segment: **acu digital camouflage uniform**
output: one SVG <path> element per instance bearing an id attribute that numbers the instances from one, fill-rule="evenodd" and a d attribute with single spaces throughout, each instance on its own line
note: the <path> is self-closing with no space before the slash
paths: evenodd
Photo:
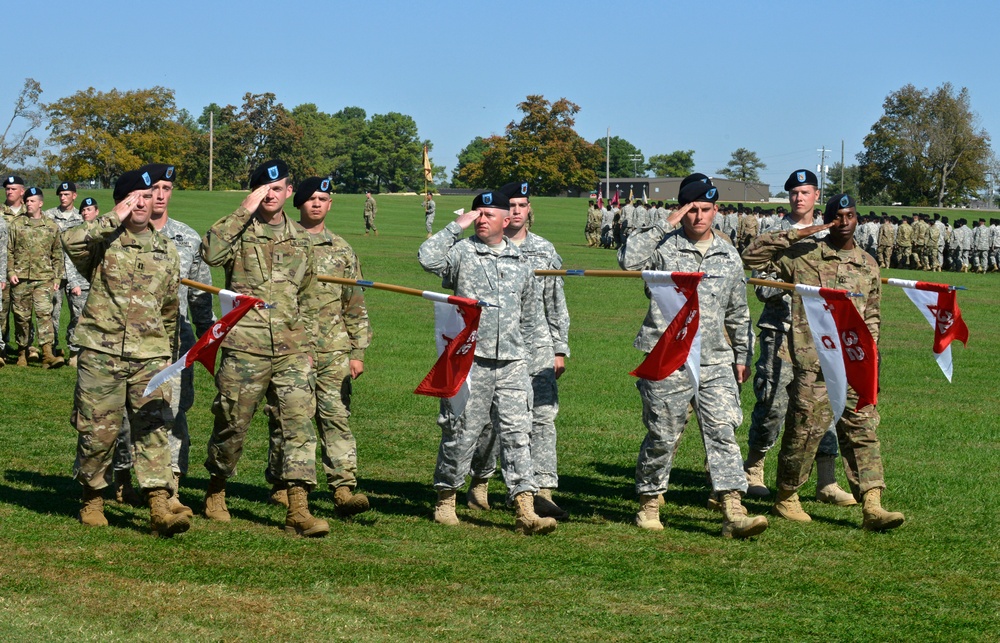
<path id="1" fill-rule="evenodd" d="M 436 212 L 436 205 L 433 199 L 428 199 L 425 203 L 425 225 L 428 236 L 434 232 L 432 228 Z"/>
<path id="2" fill-rule="evenodd" d="M 532 269 L 516 247 L 505 238 L 503 248 L 496 252 L 475 236 L 461 240 L 462 228 L 457 222 L 452 222 L 419 246 L 418 259 L 424 269 L 442 277 L 444 287 L 454 289 L 456 295 L 496 304 L 482 310 L 475 351 L 475 360 L 467 379 L 470 393 L 462 418 L 457 421 L 439 421 L 442 435 L 434 478 L 434 487 L 439 491 L 456 490 L 464 485 L 477 440 L 484 426 L 497 421 L 502 455 L 502 471 L 510 500 L 524 492 L 537 493 L 530 448 L 531 406 L 528 371 L 529 351 L 551 346 Z M 442 417 L 446 419 L 451 412 L 450 401 L 442 398 Z"/>
<path id="3" fill-rule="evenodd" d="M 568 335 L 570 320 L 565 298 L 563 279 L 559 277 L 535 277 L 538 281 L 539 304 L 543 310 L 550 343 L 532 348 L 529 360 L 529 373 L 532 389 L 532 427 L 530 439 L 530 450 L 536 484 L 543 489 L 554 489 L 558 487 L 555 419 L 558 413 L 558 390 L 554 367 L 555 355 L 569 356 Z M 533 270 L 560 270 L 563 262 L 551 242 L 529 231 L 518 249 Z M 473 478 L 485 479 L 493 476 L 500 453 L 496 429 L 489 423 L 477 444 L 471 467 Z M 533 330 L 528 336 L 535 335 Z"/>
<path id="4" fill-rule="evenodd" d="M 176 354 L 179 269 L 177 250 L 165 237 L 150 228 L 148 234 L 132 234 L 112 213 L 67 230 L 63 236 L 64 248 L 81 274 L 90 276 L 91 290 L 76 330 L 76 341 L 81 349 L 72 423 L 79 433 L 74 477 L 91 490 L 107 487 L 106 474 L 125 411 L 129 414 L 137 480 L 141 489 L 167 489 L 172 480 L 167 436 L 172 429 L 171 390 L 162 386 L 147 397 L 141 396 L 150 379 Z"/>
<path id="5" fill-rule="evenodd" d="M 216 375 L 218 393 L 212 408 L 215 420 L 205 465 L 210 473 L 223 479 L 235 476 L 247 429 L 260 401 L 266 398 L 268 418 L 281 427 L 283 445 L 280 460 L 280 481 L 298 483 L 310 488 L 316 485 L 315 455 L 316 434 L 312 421 L 316 408 L 314 393 L 314 371 L 309 361 L 317 328 L 306 303 L 312 296 L 315 274 L 309 235 L 285 214 L 283 224 L 271 226 L 242 206 L 233 213 L 217 221 L 203 238 L 201 250 L 204 261 L 211 266 L 224 266 L 226 276 L 226 287 L 238 293 L 260 298 L 274 308 L 251 309 L 229 333 L 222 345 L 222 359 Z"/>
<path id="6" fill-rule="evenodd" d="M 838 251 L 824 240 L 810 238 L 800 239 L 798 229 L 762 234 L 743 255 L 743 260 L 751 269 L 775 271 L 783 281 L 860 292 L 862 297 L 852 299 L 877 344 L 879 336 L 881 284 L 878 265 L 862 248 Z M 789 412 L 778 461 L 778 488 L 784 491 L 795 491 L 807 480 L 820 441 L 834 419 L 825 384 L 800 295 L 792 297 L 790 345 L 794 374 L 789 390 Z M 845 463 L 845 470 L 854 497 L 859 502 L 867 490 L 885 487 L 877 430 L 880 415 L 873 404 L 854 412 L 858 399 L 857 393 L 848 386 L 846 407 L 836 429 Z"/>
<path id="7" fill-rule="evenodd" d="M 68 283 L 72 268 L 72 262 L 67 255 L 64 255 L 64 273 L 62 289 L 57 289 L 52 292 L 53 305 L 51 318 L 55 334 L 55 342 L 58 346 L 58 335 L 60 324 L 64 289 L 70 309 L 70 322 L 67 327 L 66 341 L 68 349 L 73 350 L 70 340 L 70 336 L 77 322 L 79 314 L 85 301 L 80 302 L 78 309 L 74 309 L 72 301 L 71 288 Z M 64 212 L 56 207 L 43 211 L 43 215 L 53 221 L 62 232 L 83 222 L 82 217 L 75 206 Z"/>
<path id="8" fill-rule="evenodd" d="M 8 275 L 16 275 L 19 280 L 18 285 L 11 285 L 12 305 L 16 326 L 16 339 L 20 350 L 26 350 L 30 342 L 32 312 L 34 312 L 38 329 L 38 339 L 41 346 L 52 345 L 55 339 L 55 330 L 52 323 L 53 286 L 63 278 L 64 272 L 63 254 L 59 228 L 51 221 L 43 216 L 37 219 L 26 216 L 18 216 L 10 225 L 8 233 Z"/>
<path id="9" fill-rule="evenodd" d="M 371 333 L 362 287 L 317 282 L 303 304 L 309 306 L 318 326 L 315 341 L 315 357 L 316 425 L 322 453 L 323 467 L 330 491 L 342 486 L 354 490 L 357 485 L 357 450 L 355 438 L 349 427 L 352 381 L 349 364 L 350 359 L 364 361 L 364 354 L 370 342 Z M 353 279 L 363 279 L 359 261 L 351 246 L 342 238 L 324 229 L 320 234 L 310 234 L 316 274 Z M 268 482 L 275 483 L 279 480 L 281 448 L 281 433 L 271 416 Z"/>
<path id="10" fill-rule="evenodd" d="M 733 364 L 746 364 L 751 346 L 750 316 L 746 298 L 746 279 L 737 251 L 722 233 L 713 233 L 711 243 L 704 256 L 680 229 L 667 233 L 659 223 L 650 228 L 634 233 L 619 253 L 619 263 L 623 269 L 693 272 L 703 272 L 714 277 L 703 279 L 699 285 L 701 353 L 700 381 L 697 398 L 686 368 L 682 367 L 661 381 L 639 379 L 636 384 L 642 399 L 644 424 L 648 431 L 640 449 L 636 469 L 636 490 L 639 496 L 654 496 L 666 492 L 676 447 L 687 422 L 689 405 L 693 405 L 700 425 L 714 492 L 738 490 L 741 494 L 747 491 L 747 482 L 734 432 L 743 420 Z M 668 325 L 655 301 L 651 299 L 647 315 L 633 345 L 645 353 L 651 352 Z"/>
<path id="11" fill-rule="evenodd" d="M 363 214 L 365 226 L 365 235 L 370 230 L 377 234 L 377 229 L 375 225 L 375 217 L 377 213 L 377 205 L 375 199 L 369 194 L 366 198 L 364 206 Z"/>

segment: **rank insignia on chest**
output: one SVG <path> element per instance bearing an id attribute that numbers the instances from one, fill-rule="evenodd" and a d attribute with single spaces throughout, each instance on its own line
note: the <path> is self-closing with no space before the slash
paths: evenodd
<path id="1" fill-rule="evenodd" d="M 137 261 L 136 266 L 137 270 L 141 270 L 140 271 L 144 269 L 144 265 L 143 261 L 139 260 L 141 261 Z"/>

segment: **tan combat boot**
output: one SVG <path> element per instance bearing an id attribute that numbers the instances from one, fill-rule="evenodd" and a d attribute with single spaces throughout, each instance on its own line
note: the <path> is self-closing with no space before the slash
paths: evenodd
<path id="1" fill-rule="evenodd" d="M 104 502 L 102 490 L 93 489 L 84 485 L 82 499 L 82 506 L 79 513 L 79 520 L 83 525 L 92 526 L 107 526 L 108 522 L 104 514 Z"/>
<path id="2" fill-rule="evenodd" d="M 515 496 L 514 500 L 516 512 L 515 531 L 523 535 L 542 535 L 556 530 L 557 524 L 556 519 L 539 517 L 534 510 L 534 493 L 525 491 Z"/>
<path id="3" fill-rule="evenodd" d="M 766 452 L 759 451 L 752 449 L 748 452 L 748 457 L 744 462 L 744 470 L 746 475 L 748 487 L 746 495 L 753 497 L 766 497 L 771 494 L 764 482 L 764 464 Z"/>
<path id="4" fill-rule="evenodd" d="M 30 361 L 35 362 L 39 361 L 40 357 L 38 350 L 35 346 L 29 346 L 27 349 L 27 359 Z"/>
<path id="5" fill-rule="evenodd" d="M 722 504 L 720 501 L 718 493 L 713 490 L 710 494 L 706 503 L 706 508 L 711 511 L 716 511 L 721 513 L 723 510 Z"/>
<path id="6" fill-rule="evenodd" d="M 772 515 L 779 516 L 791 521 L 802 522 L 811 522 L 811 518 L 802 508 L 796 491 L 786 491 L 778 489 L 777 500 L 771 511 Z"/>
<path id="7" fill-rule="evenodd" d="M 341 486 L 336 488 L 333 498 L 336 511 L 340 517 L 349 517 L 367 511 L 370 507 L 370 503 L 366 495 L 360 493 L 354 494 L 350 488 L 346 486 Z"/>
<path id="8" fill-rule="evenodd" d="M 53 369 L 62 367 L 65 362 L 63 357 L 54 355 L 53 353 L 51 344 L 46 344 L 42 346 L 43 352 L 43 357 L 42 359 L 43 367 L 47 369 Z"/>
<path id="9" fill-rule="evenodd" d="M 2 355 L 0 355 L 0 368 L 3 368 L 6 364 L 6 363 Z"/>
<path id="10" fill-rule="evenodd" d="M 768 528 L 767 518 L 763 516 L 749 517 L 745 508 L 742 504 L 739 491 L 733 490 L 722 493 L 722 501 L 724 518 L 722 532 L 723 538 L 734 538 L 745 539 L 760 534 Z"/>
<path id="11" fill-rule="evenodd" d="M 836 457 L 832 455 L 822 455 L 815 459 L 817 471 L 817 488 L 816 501 L 841 506 L 852 506 L 858 504 L 853 495 L 845 491 L 838 485 L 835 475 L 835 467 Z"/>
<path id="12" fill-rule="evenodd" d="M 19 367 L 27 367 L 28 363 L 28 353 L 27 349 L 19 349 L 18 354 L 18 358 L 16 364 Z"/>
<path id="13" fill-rule="evenodd" d="M 268 501 L 271 504 L 283 506 L 287 509 L 289 505 L 288 499 L 287 488 L 284 483 L 279 483 L 272 485 Z"/>
<path id="14" fill-rule="evenodd" d="M 174 513 L 169 510 L 168 505 L 169 491 L 165 489 L 153 489 L 148 494 L 148 499 L 150 511 L 150 528 L 153 536 L 168 538 L 176 534 L 186 532 L 190 527 L 190 520 L 187 515 Z"/>
<path id="15" fill-rule="evenodd" d="M 189 518 L 193 517 L 194 512 L 191 508 L 180 502 L 179 495 L 179 477 L 174 473 L 171 491 L 167 501 L 167 507 L 170 512 L 175 514 L 184 515 Z"/>
<path id="16" fill-rule="evenodd" d="M 225 495 L 226 479 L 220 476 L 212 475 L 206 493 L 203 514 L 206 519 L 224 522 L 229 522 L 231 518 L 226 505 Z"/>
<path id="17" fill-rule="evenodd" d="M 643 529 L 658 531 L 662 531 L 664 527 L 659 518 L 659 511 L 661 495 L 640 495 L 639 499 L 640 509 L 636 516 L 636 525 Z"/>
<path id="18" fill-rule="evenodd" d="M 116 470 L 114 473 L 114 482 L 115 500 L 120 504 L 125 504 L 135 507 L 140 507 L 144 504 L 141 497 L 132 484 L 131 474 L 131 470 L 127 469 L 123 470 Z"/>
<path id="19" fill-rule="evenodd" d="M 329 533 L 330 529 L 328 522 L 322 519 L 316 518 L 310 514 L 308 506 L 308 490 L 300 484 L 293 483 L 288 486 L 287 492 L 289 505 L 284 529 L 286 533 L 308 537 L 324 537 Z"/>
<path id="20" fill-rule="evenodd" d="M 78 359 L 79 351 L 74 351 L 70 353 L 70 358 L 67 363 L 68 366 L 75 368 L 78 366 Z"/>
<path id="21" fill-rule="evenodd" d="M 535 513 L 542 517 L 549 517 L 558 520 L 565 520 L 569 518 L 569 514 L 552 501 L 552 490 L 547 488 L 538 490 L 540 491 L 534 497 L 534 507 Z"/>
<path id="22" fill-rule="evenodd" d="M 473 477 L 466 495 L 467 505 L 469 509 L 486 511 L 490 510 L 488 498 L 488 479 L 478 478 Z"/>
<path id="23" fill-rule="evenodd" d="M 885 531 L 897 528 L 902 525 L 905 519 L 903 514 L 899 512 L 890 512 L 883 509 L 881 505 L 881 488 L 875 488 L 867 491 L 863 497 L 863 529 L 871 531 Z"/>
<path id="24" fill-rule="evenodd" d="M 453 490 L 439 490 L 437 500 L 434 511 L 434 521 L 439 524 L 451 526 L 459 525 L 459 521 L 455 511 L 457 491 Z"/>

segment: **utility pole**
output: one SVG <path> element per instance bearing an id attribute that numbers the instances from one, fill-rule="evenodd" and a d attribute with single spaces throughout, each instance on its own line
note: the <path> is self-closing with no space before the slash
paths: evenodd
<path id="1" fill-rule="evenodd" d="M 825 156 L 826 152 L 831 151 L 826 149 L 824 144 L 824 146 L 816 151 L 821 152 L 821 161 L 818 170 L 820 175 L 819 188 L 820 192 L 819 199 L 820 203 L 823 203 L 823 191 L 826 175 Z"/>
<path id="2" fill-rule="evenodd" d="M 610 163 L 610 127 L 607 128 L 606 143 L 606 182 L 605 197 L 610 201 L 610 169 L 609 171 Z"/>
<path id="3" fill-rule="evenodd" d="M 634 167 L 634 177 L 638 177 L 637 165 L 639 161 L 643 158 L 641 154 L 632 154 L 629 158 L 633 161 Z"/>
<path id="4" fill-rule="evenodd" d="M 844 141 L 842 138 L 841 161 L 841 183 L 840 190 L 842 193 L 846 191 L 845 188 L 845 175 L 846 171 L 845 164 Z M 858 195 L 854 195 L 856 199 Z"/>

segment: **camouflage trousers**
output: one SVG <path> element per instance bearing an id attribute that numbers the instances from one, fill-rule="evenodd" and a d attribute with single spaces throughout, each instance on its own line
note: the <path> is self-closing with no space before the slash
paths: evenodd
<path id="1" fill-rule="evenodd" d="M 366 234 L 370 230 L 376 232 L 378 231 L 375 225 L 375 221 L 373 216 L 369 215 L 364 215 L 364 219 Z"/>
<path id="2" fill-rule="evenodd" d="M 425 223 L 426 231 L 429 235 L 433 233 L 433 223 L 435 219 L 435 214 L 425 214 Z"/>
<path id="3" fill-rule="evenodd" d="M 890 266 L 892 254 L 892 246 L 880 246 L 878 249 L 878 262 L 881 268 L 889 268 Z"/>
<path id="4" fill-rule="evenodd" d="M 211 408 L 215 417 L 213 432 L 208 444 L 208 454 L 205 465 L 210 474 L 228 478 L 235 475 L 237 464 L 241 456 L 246 432 L 261 400 L 266 400 L 265 411 L 270 421 L 280 427 L 281 441 L 276 457 L 280 465 L 280 482 L 300 482 L 311 488 L 316 484 L 315 452 L 316 448 L 316 432 L 312 422 L 316 409 L 314 393 L 314 372 L 307 354 L 301 353 L 279 356 L 261 356 L 224 348 L 215 379 L 218 392 Z"/>
<path id="5" fill-rule="evenodd" d="M 706 452 L 707 464 L 714 491 L 739 490 L 742 494 L 748 489 L 741 453 L 735 437 L 735 431 L 743 419 L 737 384 L 731 363 L 701 367 L 697 401 L 686 367 L 682 368 L 663 380 L 657 381 L 639 379 L 636 384 L 642 398 L 643 420 L 647 433 L 641 445 L 636 467 L 636 492 L 640 495 L 657 495 L 667 491 L 670 474 L 677 445 L 687 423 L 689 405 L 693 405 L 699 423 Z"/>
<path id="6" fill-rule="evenodd" d="M 102 489 L 108 485 L 106 477 L 125 413 L 129 418 L 132 448 L 139 487 L 143 490 L 169 488 L 172 478 L 167 433 L 171 430 L 174 419 L 170 409 L 171 393 L 169 388 L 161 387 L 146 397 L 141 396 L 151 377 L 167 364 L 166 358 L 130 360 L 84 348 L 78 358 L 78 376 L 71 423 L 78 431 L 77 453 L 73 471 L 74 478 L 92 489 Z"/>
<path id="7" fill-rule="evenodd" d="M 896 247 L 896 262 L 897 268 L 904 269 L 910 269 L 913 263 L 912 258 L 912 247 L 908 246 L 904 247 Z"/>
<path id="8" fill-rule="evenodd" d="M 32 313 L 34 313 L 36 323 L 38 327 L 38 340 L 40 345 L 53 344 L 55 335 L 51 320 L 52 312 L 52 303 L 53 281 L 49 280 L 22 280 L 16 285 L 12 286 L 12 306 L 16 327 L 16 339 L 19 349 L 25 349 L 31 344 L 32 334 Z"/>
<path id="9" fill-rule="evenodd" d="M 170 407 L 175 419 L 168 429 L 167 438 L 170 455 L 170 465 L 174 476 L 186 475 L 189 463 L 190 440 L 186 412 L 193 404 L 193 367 L 188 367 L 182 371 L 180 378 L 172 378 L 160 388 L 170 390 Z M 114 471 L 126 471 L 132 468 L 134 464 L 130 424 L 127 414 L 123 417 L 122 426 L 115 444 L 112 467 Z M 191 392 L 187 396 L 187 404 L 185 404 L 185 388 L 190 388 Z"/>
<path id="10" fill-rule="evenodd" d="M 75 330 L 89 293 L 89 288 L 82 288 L 80 295 L 73 295 L 67 284 L 63 290 L 53 291 L 53 304 L 52 321 L 55 334 L 55 344 L 58 345 L 58 334 L 61 322 L 62 303 L 64 295 L 67 302 L 70 316 L 66 331 L 66 340 L 67 348 L 72 352 L 77 352 L 79 349 L 75 343 Z"/>
<path id="11" fill-rule="evenodd" d="M 988 267 L 988 257 L 989 253 L 988 249 L 975 249 L 971 251 L 971 256 L 972 268 L 976 270 L 986 270 Z M 16 315 L 16 307 L 15 309 L 15 317 Z M 16 290 L 15 295 L 16 297 Z"/>
<path id="12" fill-rule="evenodd" d="M 316 354 L 315 374 L 316 410 L 315 419 L 322 457 L 322 463 L 330 491 L 342 486 L 352 489 L 357 487 L 357 454 L 356 441 L 349 427 L 350 403 L 352 388 L 348 353 L 344 351 L 320 353 Z M 270 443 L 269 447 L 267 479 L 272 485 L 280 480 L 282 433 L 273 416 L 269 416 Z"/>
<path id="13" fill-rule="evenodd" d="M 8 342 L 10 338 L 8 332 L 9 328 L 8 321 L 11 313 L 10 309 L 11 299 L 11 286 L 9 282 L 3 284 L 3 288 L 0 291 L 0 351 L 5 351 Z"/>
<path id="14" fill-rule="evenodd" d="M 789 421 L 784 434 L 778 461 L 777 485 L 780 490 L 796 491 L 809 477 L 819 442 L 834 418 L 822 373 L 796 370 L 790 388 Z M 875 434 L 880 419 L 877 409 L 871 405 L 854 412 L 859 396 L 848 386 L 846 405 L 842 417 L 835 425 L 844 462 L 845 473 L 854 496 L 859 502 L 867 490 L 885 487 L 879 440 Z"/>
<path id="15" fill-rule="evenodd" d="M 760 328 L 760 353 L 754 368 L 753 388 L 756 399 L 751 415 L 751 420 L 748 432 L 748 446 L 750 450 L 766 453 L 776 444 L 782 428 L 786 423 L 789 400 L 788 387 L 792 380 L 793 368 L 787 354 L 787 333 L 767 328 Z M 837 447 L 837 435 L 834 427 L 830 425 L 819 446 L 819 454 L 836 456 L 838 452 Z"/>
<path id="16" fill-rule="evenodd" d="M 532 426 L 530 438 L 530 449 L 536 485 L 540 488 L 554 489 L 558 487 L 555 420 L 558 413 L 558 390 L 554 369 L 549 367 L 531 376 L 531 412 Z M 474 477 L 482 479 L 490 478 L 495 472 L 497 462 L 500 456 L 500 445 L 492 422 L 483 429 L 477 442 L 471 465 L 471 472 Z"/>
<path id="17" fill-rule="evenodd" d="M 495 425 L 499 436 L 503 475 L 510 499 L 524 491 L 537 492 L 533 471 L 530 446 L 531 408 L 526 360 L 504 361 L 476 357 L 467 379 L 470 394 L 460 418 L 456 418 L 449 399 L 442 399 L 439 422 L 442 432 L 434 478 L 434 488 L 438 490 L 459 489 L 464 485 L 476 444 L 484 426 Z"/>

